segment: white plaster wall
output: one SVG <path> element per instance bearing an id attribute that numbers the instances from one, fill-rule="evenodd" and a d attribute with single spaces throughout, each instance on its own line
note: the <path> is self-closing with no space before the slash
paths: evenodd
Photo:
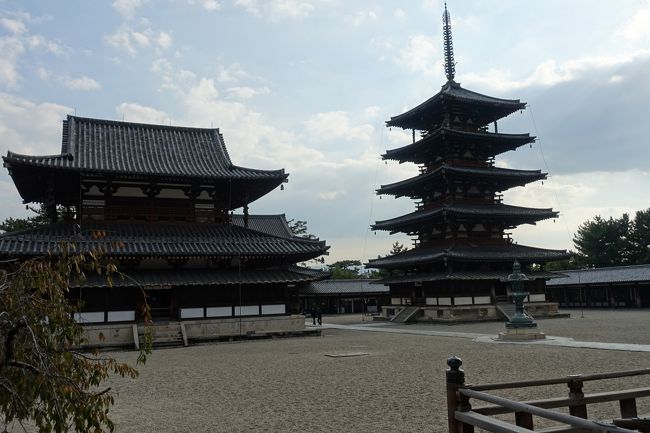
<path id="1" fill-rule="evenodd" d="M 273 305 L 262 305 L 262 315 L 284 314 L 285 314 L 286 310 L 286 308 L 285 304 L 277 304 Z"/>
<path id="2" fill-rule="evenodd" d="M 181 308 L 180 311 L 180 318 L 182 319 L 199 318 L 203 318 L 204 316 L 204 309 L 202 308 Z"/>
<path id="3" fill-rule="evenodd" d="M 471 297 L 455 297 L 454 300 L 454 304 L 457 305 L 471 305 L 473 302 L 473 298 Z"/>
<path id="4" fill-rule="evenodd" d="M 236 316 L 240 316 L 259 315 L 259 305 L 249 305 L 245 306 L 235 306 L 234 309 L 234 315 Z"/>
<path id="5" fill-rule="evenodd" d="M 135 311 L 108 311 L 108 315 L 107 322 L 135 321 Z"/>
<path id="6" fill-rule="evenodd" d="M 231 317 L 232 315 L 232 307 L 228 306 L 229 307 L 210 307 L 206 308 L 206 317 Z"/>
<path id="7" fill-rule="evenodd" d="M 74 313 L 74 320 L 79 323 L 97 323 L 104 322 L 104 311 L 100 312 L 82 312 Z"/>
<path id="8" fill-rule="evenodd" d="M 438 305 L 438 299 L 434 297 L 428 297 L 424 299 L 426 300 L 425 301 L 426 305 Z"/>

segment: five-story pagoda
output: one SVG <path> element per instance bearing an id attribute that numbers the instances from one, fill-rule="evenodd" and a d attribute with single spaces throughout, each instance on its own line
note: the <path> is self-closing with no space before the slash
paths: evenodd
<path id="1" fill-rule="evenodd" d="M 500 280 L 507 278 L 515 258 L 527 267 L 529 300 L 536 303 L 528 307 L 540 315 L 555 312 L 557 306 L 543 302 L 545 282 L 553 274 L 532 270 L 549 261 L 566 258 L 566 251 L 536 248 L 515 244 L 507 231 L 521 225 L 557 217 L 558 213 L 549 208 L 532 208 L 507 205 L 502 202 L 502 192 L 511 188 L 547 178 L 540 170 L 520 170 L 495 167 L 495 156 L 535 141 L 535 137 L 526 134 L 506 134 L 498 132 L 496 121 L 524 108 L 526 104 L 517 100 L 495 98 L 464 89 L 454 80 L 455 72 L 449 16 L 445 5 L 444 23 L 445 72 L 448 80 L 437 94 L 414 108 L 387 121 L 387 126 L 413 130 L 413 143 L 385 152 L 382 159 L 416 163 L 420 167 L 418 176 L 380 187 L 376 193 L 416 199 L 416 211 L 394 218 L 376 222 L 371 229 L 405 233 L 414 237 L 414 248 L 396 255 L 370 260 L 369 267 L 385 270 L 391 275 L 380 282 L 390 286 L 391 306 L 384 309 L 389 316 L 401 311 L 402 320 L 406 320 L 421 310 L 427 319 L 482 318 L 496 317 L 498 302 L 508 303 L 508 286 Z"/>

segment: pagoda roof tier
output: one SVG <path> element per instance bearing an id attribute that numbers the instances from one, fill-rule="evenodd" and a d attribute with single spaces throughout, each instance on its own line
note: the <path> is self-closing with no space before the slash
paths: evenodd
<path id="1" fill-rule="evenodd" d="M 395 284 L 402 283 L 423 282 L 453 280 L 494 280 L 501 281 L 507 279 L 508 275 L 512 273 L 511 269 L 501 271 L 471 271 L 449 272 L 443 272 L 425 273 L 388 277 L 377 281 L 372 284 Z M 530 279 L 542 279 L 563 278 L 564 274 L 542 271 L 536 271 L 532 272 L 525 272 L 526 277 Z"/>
<path id="2" fill-rule="evenodd" d="M 470 148 L 474 151 L 476 157 L 486 158 L 495 156 L 508 151 L 514 150 L 521 146 L 535 141 L 535 137 L 527 133 L 519 134 L 512 134 L 466 131 L 445 127 L 441 127 L 426 135 L 422 138 L 408 145 L 386 151 L 381 158 L 385 160 L 395 160 L 401 162 L 413 162 L 417 164 L 429 163 L 439 157 L 445 157 L 453 146 L 460 147 L 464 150 Z"/>
<path id="3" fill-rule="evenodd" d="M 102 252 L 105 256 L 121 258 L 137 257 L 146 258 L 228 258 L 237 257 L 293 263 L 314 258 L 326 253 L 329 248 L 324 241 L 271 235 L 230 224 L 170 223 L 85 222 L 80 224 L 61 222 L 42 227 L 0 235 L 0 257 L 42 256 L 50 253 L 55 254 L 61 252 L 62 244 L 71 243 L 77 252 Z"/>
<path id="4" fill-rule="evenodd" d="M 465 167 L 443 164 L 429 172 L 401 181 L 381 186 L 376 192 L 380 194 L 393 195 L 397 197 L 407 196 L 413 198 L 425 196 L 427 191 L 433 190 L 443 179 L 460 178 L 474 181 L 482 179 L 489 181 L 493 192 L 501 192 L 517 186 L 523 186 L 528 183 L 545 179 L 547 175 L 539 170 L 522 170 L 493 167 Z"/>
<path id="5" fill-rule="evenodd" d="M 493 204 L 446 204 L 435 208 L 417 211 L 388 220 L 378 221 L 370 228 L 374 230 L 387 230 L 393 233 L 399 232 L 414 233 L 424 228 L 440 222 L 445 218 L 451 218 L 476 221 L 505 220 L 508 227 L 515 227 L 520 224 L 533 224 L 537 221 L 556 217 L 560 214 L 550 208 L 528 208 L 495 203 Z"/>
<path id="6" fill-rule="evenodd" d="M 502 99 L 485 95 L 462 88 L 459 83 L 451 80 L 444 84 L 439 92 L 424 102 L 402 114 L 393 117 L 385 124 L 390 127 L 394 126 L 406 129 L 431 130 L 433 126 L 442 124 L 445 112 L 453 117 L 457 115 L 464 117 L 471 116 L 474 120 L 474 125 L 478 127 L 486 125 L 506 116 L 520 109 L 524 109 L 526 104 L 517 99 Z"/>
<path id="7" fill-rule="evenodd" d="M 370 260 L 366 267 L 385 269 L 405 269 L 421 267 L 444 261 L 470 262 L 509 263 L 516 259 L 523 262 L 533 262 L 542 263 L 569 258 L 566 250 L 554 250 L 530 247 L 516 244 L 487 245 L 465 244 L 456 244 L 449 246 L 419 247 L 396 255 Z"/>
<path id="8" fill-rule="evenodd" d="M 231 162 L 222 136 L 218 129 L 194 128 L 134 123 L 68 116 L 63 122 L 62 146 L 60 154 L 35 156 L 9 152 L 3 157 L 4 165 L 8 168 L 21 195 L 26 202 L 42 201 L 45 182 L 51 182 L 55 189 L 69 189 L 74 187 L 56 179 L 78 180 L 79 176 L 115 179 L 185 182 L 222 186 L 224 181 L 234 185 L 233 192 L 248 193 L 248 203 L 262 196 L 287 180 L 288 175 L 282 170 L 260 170 L 236 166 Z M 62 197 L 66 193 L 57 191 Z"/>
<path id="9" fill-rule="evenodd" d="M 111 281 L 111 287 L 117 287 L 164 288 L 176 286 L 216 286 L 242 284 L 260 285 L 267 284 L 306 283 L 319 280 L 327 277 L 329 273 L 296 266 L 290 266 L 283 269 L 265 269 L 261 270 L 249 269 L 191 269 L 119 270 L 126 276 L 113 275 Z M 87 277 L 83 284 L 73 284 L 73 286 L 92 287 L 110 287 L 106 277 L 92 274 Z"/>

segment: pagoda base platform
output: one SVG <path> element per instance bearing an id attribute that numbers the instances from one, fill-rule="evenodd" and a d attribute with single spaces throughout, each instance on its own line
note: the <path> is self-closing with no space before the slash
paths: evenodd
<path id="1" fill-rule="evenodd" d="M 523 341 L 540 340 L 546 338 L 544 333 L 542 332 L 536 327 L 524 328 L 507 328 L 505 332 L 499 333 L 498 340 L 511 341 Z"/>
<path id="2" fill-rule="evenodd" d="M 503 317 L 494 304 L 479 304 L 477 305 L 463 305 L 447 306 L 439 305 L 435 306 L 429 305 L 392 305 L 382 306 L 382 311 L 379 320 L 390 320 L 399 313 L 402 309 L 413 306 L 419 308 L 418 314 L 414 315 L 408 322 L 425 323 L 455 323 L 489 321 L 504 321 Z M 567 314 L 558 313 L 558 304 L 553 302 L 532 302 L 530 303 L 525 303 L 525 308 L 528 313 L 537 319 L 568 317 Z"/>

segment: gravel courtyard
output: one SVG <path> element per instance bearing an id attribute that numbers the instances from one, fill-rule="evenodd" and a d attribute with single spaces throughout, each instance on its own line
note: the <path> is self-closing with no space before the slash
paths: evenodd
<path id="1" fill-rule="evenodd" d="M 463 358 L 467 381 L 471 383 L 484 383 L 563 376 L 568 374 L 602 372 L 650 367 L 650 353 L 511 344 L 488 344 L 460 338 L 324 329 L 322 336 L 210 344 L 181 348 L 155 350 L 135 380 L 115 379 L 110 383 L 116 395 L 116 403 L 111 413 L 119 432 L 447 432 L 444 387 L 445 360 L 452 354 Z M 572 318 L 539 321 L 540 328 L 549 335 L 571 337 L 577 340 L 650 344 L 649 310 L 585 310 L 583 319 L 579 310 L 571 312 Z M 448 325 L 411 325 L 409 329 L 422 329 L 495 334 L 503 328 L 503 323 Z M 650 386 L 650 377 L 644 376 L 627 382 L 613 381 L 586 384 L 585 393 L 627 387 Z M 533 398 L 566 395 L 565 388 L 561 386 L 532 393 L 504 394 L 518 398 Z M 355 324 L 364 323 L 359 316 L 324 317 L 324 323 Z M 615 416 L 616 404 L 595 408 L 594 415 L 604 418 Z M 134 363 L 135 352 L 114 352 L 114 357 Z M 325 355 L 364 352 L 364 356 L 332 358 Z M 650 400 L 640 401 L 639 412 L 650 413 Z"/>

